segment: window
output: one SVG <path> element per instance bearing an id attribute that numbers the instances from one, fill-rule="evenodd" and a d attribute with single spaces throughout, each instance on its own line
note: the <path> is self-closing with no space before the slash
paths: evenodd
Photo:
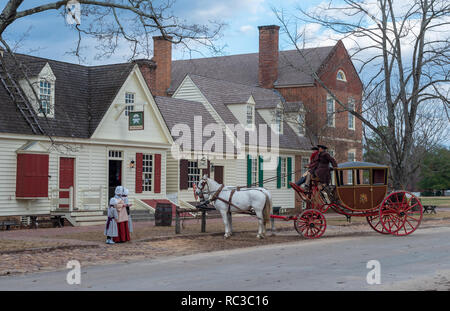
<path id="1" fill-rule="evenodd" d="M 355 150 L 354 152 L 353 150 L 348 152 L 348 161 L 350 162 L 354 162 L 355 160 Z M 349 172 L 348 177 L 348 184 L 352 184 L 353 182 L 353 174 L 350 173 L 351 171 Z"/>
<path id="2" fill-rule="evenodd" d="M 193 183 L 198 184 L 199 180 L 200 182 L 201 174 L 200 170 L 198 167 L 198 162 L 196 161 L 188 161 L 188 188 L 193 188 Z"/>
<path id="3" fill-rule="evenodd" d="M 297 117 L 298 127 L 298 135 L 303 136 L 305 135 L 305 115 L 303 113 L 299 113 Z"/>
<path id="4" fill-rule="evenodd" d="M 125 116 L 128 116 L 130 111 L 134 111 L 134 93 L 127 93 L 129 92 L 125 93 Z"/>
<path id="5" fill-rule="evenodd" d="M 327 125 L 330 127 L 334 127 L 335 125 L 335 108 L 334 99 L 330 96 L 328 96 L 327 99 Z"/>
<path id="6" fill-rule="evenodd" d="M 51 114 L 51 83 L 43 79 L 41 79 L 39 85 L 39 91 L 40 107 L 38 108 L 38 112 L 43 114 L 46 115 Z"/>
<path id="7" fill-rule="evenodd" d="M 287 185 L 287 158 L 283 157 L 281 159 L 281 187 L 286 187 Z"/>
<path id="8" fill-rule="evenodd" d="M 338 70 L 336 78 L 337 78 L 337 80 L 346 82 L 347 80 L 346 81 L 346 76 L 343 70 Z"/>
<path id="9" fill-rule="evenodd" d="M 122 159 L 122 151 L 114 150 L 109 150 L 108 155 L 110 159 Z"/>
<path id="10" fill-rule="evenodd" d="M 348 128 L 352 130 L 355 130 L 355 116 L 350 112 L 348 112 Z M 355 109 L 355 101 L 353 98 L 349 98 L 348 103 L 348 108 L 350 111 Z"/>
<path id="11" fill-rule="evenodd" d="M 253 126 L 254 122 L 254 105 L 250 104 L 247 104 L 247 108 L 246 123 L 247 128 L 251 128 Z"/>
<path id="12" fill-rule="evenodd" d="M 356 172 L 356 176 L 357 180 L 356 184 L 361 185 L 370 185 L 370 170 L 368 169 L 357 169 Z"/>
<path id="13" fill-rule="evenodd" d="M 143 179 L 142 186 L 142 191 L 152 191 L 152 187 L 153 167 L 153 155 L 151 154 L 143 154 L 142 169 L 142 181 Z"/>
<path id="14" fill-rule="evenodd" d="M 251 175 L 252 181 L 252 183 L 255 184 L 258 182 L 258 159 L 256 156 L 251 158 L 252 164 L 251 170 L 252 176 Z"/>
<path id="15" fill-rule="evenodd" d="M 274 129 L 276 133 L 282 133 L 282 110 L 278 108 L 275 111 L 275 129 Z"/>

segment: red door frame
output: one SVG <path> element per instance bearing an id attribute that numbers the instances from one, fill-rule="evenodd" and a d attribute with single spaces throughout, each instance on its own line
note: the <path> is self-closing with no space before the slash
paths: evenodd
<path id="1" fill-rule="evenodd" d="M 75 189 L 75 158 L 63 157 L 59 157 L 59 189 L 68 189 L 71 185 Z M 59 198 L 69 198 L 69 192 L 65 191 L 63 192 L 59 192 Z M 69 208 L 69 204 L 59 204 L 58 208 Z M 74 204 L 74 199 L 75 195 L 74 195 L 72 204 Z"/>

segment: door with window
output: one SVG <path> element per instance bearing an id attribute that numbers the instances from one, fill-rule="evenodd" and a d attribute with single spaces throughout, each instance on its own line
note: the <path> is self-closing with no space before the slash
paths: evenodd
<path id="1" fill-rule="evenodd" d="M 74 187 L 74 169 L 75 159 L 71 158 L 61 157 L 59 165 L 59 189 L 68 189 L 59 192 L 59 196 L 60 200 L 59 208 L 69 208 L 69 191 L 70 187 Z M 72 204 L 74 203 L 72 200 Z M 75 193 L 75 191 L 72 192 Z"/>

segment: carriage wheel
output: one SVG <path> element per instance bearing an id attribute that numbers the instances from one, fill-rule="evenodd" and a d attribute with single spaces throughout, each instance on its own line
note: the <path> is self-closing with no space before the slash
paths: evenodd
<path id="1" fill-rule="evenodd" d="M 372 228 L 374 230 L 379 233 L 383 234 L 387 234 L 391 233 L 384 228 L 379 215 L 374 215 L 372 216 L 368 216 L 366 217 L 367 221 Z"/>
<path id="2" fill-rule="evenodd" d="M 301 235 L 307 238 L 317 238 L 321 237 L 324 233 L 326 229 L 326 221 L 324 216 L 319 210 L 308 209 L 301 213 L 294 222 L 294 226 L 297 232 Z"/>
<path id="3" fill-rule="evenodd" d="M 415 196 L 408 192 L 404 191 L 397 191 L 388 195 L 384 200 L 380 208 L 380 217 L 383 228 L 393 235 L 401 236 L 408 235 L 415 231 L 418 227 L 423 217 L 423 209 L 421 203 Z"/>

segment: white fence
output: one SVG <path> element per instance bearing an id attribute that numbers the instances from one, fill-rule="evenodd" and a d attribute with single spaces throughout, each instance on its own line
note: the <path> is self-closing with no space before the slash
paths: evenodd
<path id="1" fill-rule="evenodd" d="M 106 190 L 104 186 L 99 186 L 99 187 L 79 189 L 79 201 L 76 205 L 78 208 L 78 210 L 101 210 L 106 208 L 106 204 L 103 204 L 104 199 L 103 197 Z M 50 191 L 50 197 L 52 212 L 60 208 L 62 204 L 65 209 L 67 205 L 69 211 L 73 211 L 75 203 L 74 196 L 74 190 L 72 186 L 68 189 L 63 189 L 55 188 Z M 61 198 L 61 193 L 68 193 L 68 198 Z"/>

